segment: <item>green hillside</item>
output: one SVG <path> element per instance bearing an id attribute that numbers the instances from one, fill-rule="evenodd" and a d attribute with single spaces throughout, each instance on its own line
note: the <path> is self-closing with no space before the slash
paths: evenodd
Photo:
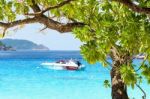
<path id="1" fill-rule="evenodd" d="M 2 42 L 1 43 L 6 45 L 7 46 L 11 46 L 12 47 L 16 50 L 49 50 L 49 48 L 45 46 L 40 44 L 41 45 L 39 45 L 27 40 L 23 40 L 13 39 L 4 39 L 0 41 Z"/>

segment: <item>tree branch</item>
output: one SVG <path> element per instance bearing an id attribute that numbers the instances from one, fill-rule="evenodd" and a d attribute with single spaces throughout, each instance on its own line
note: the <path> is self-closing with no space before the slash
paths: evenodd
<path id="1" fill-rule="evenodd" d="M 40 12 L 41 11 L 39 6 L 36 4 L 35 0 L 32 0 L 32 5 L 30 6 L 34 12 Z"/>
<path id="2" fill-rule="evenodd" d="M 46 26 L 40 30 L 40 32 L 45 31 L 43 30 L 47 29 L 47 26 Z"/>
<path id="3" fill-rule="evenodd" d="M 7 28 L 4 28 L 2 38 L 4 37 L 6 32 Z"/>
<path id="4" fill-rule="evenodd" d="M 145 7 L 141 7 L 135 4 L 130 0 L 112 0 L 120 3 L 121 3 L 128 7 L 134 11 L 139 13 L 150 14 L 150 8 Z"/>
<path id="5" fill-rule="evenodd" d="M 70 3 L 72 1 L 76 1 L 74 0 L 66 0 L 54 6 L 49 7 L 42 11 L 41 13 L 44 13 L 49 10 L 62 7 L 63 6 L 66 4 Z"/>
<path id="6" fill-rule="evenodd" d="M 38 22 L 38 18 L 34 17 L 33 18 L 29 18 L 21 20 L 19 20 L 11 22 L 6 23 L 2 22 L 0 22 L 0 27 L 6 28 L 10 28 L 18 25 L 25 24 L 34 23 Z"/>
<path id="7" fill-rule="evenodd" d="M 80 22 L 68 23 L 66 23 L 66 24 L 55 21 L 51 19 L 46 16 L 42 15 L 43 16 L 36 16 L 32 18 L 22 19 L 24 20 L 19 20 L 7 23 L 1 22 L 0 23 L 0 27 L 7 28 L 9 28 L 19 25 L 33 23 L 40 23 L 46 26 L 47 28 L 52 29 L 58 31 L 62 33 L 67 32 L 71 32 L 73 28 L 78 27 L 82 27 L 86 24 Z"/>
<path id="8" fill-rule="evenodd" d="M 45 25 L 49 28 L 55 30 L 56 30 L 62 33 L 67 32 L 71 32 L 73 28 L 78 27 L 82 27 L 86 24 L 80 22 L 66 23 L 66 24 L 58 22 L 48 18 L 48 17 L 43 15 L 43 16 L 40 17 L 39 23 L 41 23 Z"/>
<path id="9" fill-rule="evenodd" d="M 31 16 L 34 16 L 34 15 L 42 15 L 44 13 L 52 9 L 56 9 L 56 8 L 59 8 L 65 5 L 66 4 L 70 3 L 71 1 L 75 1 L 75 0 L 65 0 L 65 1 L 59 3 L 57 5 L 54 6 L 51 6 L 45 9 L 46 9 L 41 11 L 41 10 L 37 10 L 33 12 L 36 12 L 36 13 L 29 13 L 24 15 L 31 15 Z M 32 7 L 34 10 L 35 8 Z M 37 5 L 36 5 L 37 6 Z M 37 8 L 37 7 L 36 8 Z"/>

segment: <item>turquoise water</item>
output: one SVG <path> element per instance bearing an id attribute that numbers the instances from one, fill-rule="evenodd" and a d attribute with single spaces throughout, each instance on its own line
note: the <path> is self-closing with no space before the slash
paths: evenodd
<path id="1" fill-rule="evenodd" d="M 105 88 L 103 85 L 103 81 L 106 79 L 110 80 L 109 75 L 110 74 L 108 69 L 102 67 L 99 63 L 92 65 L 88 64 L 85 60 L 83 60 L 79 53 L 80 52 L 68 52 L 60 51 L 62 52 L 54 51 L 52 52 L 0 52 L 0 99 L 111 99 L 111 89 L 109 88 Z M 44 67 L 40 65 L 42 63 L 46 61 L 55 61 L 59 59 L 71 59 L 69 58 L 74 58 L 79 60 L 86 66 L 85 70 L 79 71 L 54 70 L 51 70 Z M 131 99 L 135 96 L 135 99 L 141 99 L 142 93 L 135 86 L 135 90 L 132 90 L 130 87 L 128 93 L 130 95 Z M 142 86 L 146 92 L 147 94 L 147 99 L 150 99 L 150 87 L 145 81 Z M 135 60 L 135 63 L 137 64 L 141 61 L 139 60 Z"/>

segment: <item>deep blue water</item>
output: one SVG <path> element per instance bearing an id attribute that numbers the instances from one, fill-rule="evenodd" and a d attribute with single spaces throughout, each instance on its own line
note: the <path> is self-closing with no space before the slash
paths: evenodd
<path id="1" fill-rule="evenodd" d="M 13 51 L 15 52 L 0 52 L 0 99 L 111 99 L 111 89 L 109 88 L 105 88 L 103 85 L 103 81 L 106 79 L 110 80 L 109 71 L 108 69 L 103 67 L 100 63 L 97 63 L 93 65 L 88 64 L 82 57 L 78 51 L 61 51 L 39 52 L 29 52 L 31 51 L 23 52 L 24 51 L 17 52 Z M 49 62 L 55 61 L 61 59 L 71 59 L 69 58 L 77 59 L 81 61 L 86 67 L 85 70 L 79 71 L 56 70 L 52 70 L 42 66 L 40 64 L 46 61 L 51 61 Z M 128 93 L 131 98 L 140 99 L 142 94 L 136 87 L 133 91 L 130 87 Z M 147 93 L 147 99 L 150 99 L 150 86 L 144 81 L 142 86 Z M 139 65 L 140 61 L 141 60 L 136 60 L 134 62 Z"/>

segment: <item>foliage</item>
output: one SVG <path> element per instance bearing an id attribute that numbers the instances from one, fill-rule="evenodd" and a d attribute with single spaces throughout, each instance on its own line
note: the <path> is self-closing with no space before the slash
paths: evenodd
<path id="1" fill-rule="evenodd" d="M 92 15 L 92 18 L 90 18 L 90 22 L 85 23 L 88 24 L 90 24 L 90 26 L 86 26 L 81 29 L 79 28 L 75 29 L 74 31 L 76 35 L 76 37 L 80 39 L 81 41 L 86 42 L 81 48 L 90 49 L 87 51 L 92 50 L 94 50 L 95 53 L 99 54 L 99 56 L 100 60 L 106 58 L 106 55 L 109 54 L 112 45 L 113 46 L 120 46 L 118 50 L 122 50 L 123 49 L 128 51 L 131 55 L 135 55 L 143 52 L 148 53 L 150 53 L 146 50 L 149 48 L 150 37 L 148 35 L 150 34 L 149 32 L 150 26 L 149 19 L 150 18 L 145 15 L 143 15 L 136 13 L 135 13 L 130 10 L 122 5 L 120 5 L 114 2 L 108 2 L 106 1 L 99 4 L 101 11 L 98 10 L 94 12 L 98 12 L 90 15 Z M 93 46 L 92 49 L 87 45 L 90 43 L 94 42 L 94 45 L 97 45 Z M 88 58 L 88 57 L 86 53 L 84 54 L 85 51 L 83 51 L 83 55 L 84 55 L 87 60 Z M 88 15 L 85 14 L 83 17 Z M 95 60 L 97 61 L 98 59 L 96 58 Z"/>
<path id="2" fill-rule="evenodd" d="M 134 88 L 134 83 L 135 85 L 137 81 L 137 77 L 138 77 L 135 71 L 132 66 L 128 66 L 125 65 L 121 66 L 120 71 L 120 72 L 122 76 L 122 80 L 123 78 L 124 83 L 126 83 L 126 85 L 131 85 L 132 88 Z"/>
<path id="3" fill-rule="evenodd" d="M 150 85 L 150 65 L 145 64 L 145 65 L 142 66 L 142 70 L 141 71 L 144 76 L 147 80 Z"/>
<path id="4" fill-rule="evenodd" d="M 95 0 L 94 5 L 97 5 L 96 8 L 90 4 L 90 8 L 92 9 L 94 13 L 92 13 L 89 9 L 88 14 L 84 13 L 81 14 L 84 14 L 81 19 L 83 19 L 85 15 L 86 16 L 88 20 L 79 20 L 84 22 L 89 25 L 83 27 L 82 29 L 78 28 L 74 29 L 74 33 L 78 39 L 79 38 L 84 43 L 81 47 L 81 52 L 85 59 L 86 59 L 91 63 L 93 63 L 99 61 L 105 62 L 107 58 L 107 56 L 111 51 L 111 47 L 113 46 L 118 50 L 120 55 L 122 55 L 126 52 L 129 52 L 131 57 L 132 56 L 142 53 L 145 53 L 146 55 L 150 54 L 149 48 L 150 46 L 150 21 L 149 23 L 150 18 L 147 15 L 134 12 L 125 6 L 121 4 L 114 2 L 110 2 L 106 0 L 104 2 L 104 0 L 99 3 Z M 142 69 L 142 73 L 137 73 L 135 69 L 135 68 L 139 68 L 137 66 L 135 67 L 132 66 L 132 63 L 128 64 L 128 65 L 124 64 L 121 66 L 120 71 L 122 78 L 126 85 L 131 85 L 133 89 L 135 87 L 134 86 L 137 82 L 141 82 L 142 80 L 142 76 L 143 74 L 148 81 L 149 81 L 150 75 L 150 71 L 148 67 L 143 67 Z M 150 57 L 148 57 L 148 62 L 150 59 Z M 87 15 L 90 14 L 91 16 Z"/>
<path id="5" fill-rule="evenodd" d="M 111 88 L 109 87 L 111 86 L 109 80 L 105 80 L 104 82 L 104 86 L 107 88 Z"/>

